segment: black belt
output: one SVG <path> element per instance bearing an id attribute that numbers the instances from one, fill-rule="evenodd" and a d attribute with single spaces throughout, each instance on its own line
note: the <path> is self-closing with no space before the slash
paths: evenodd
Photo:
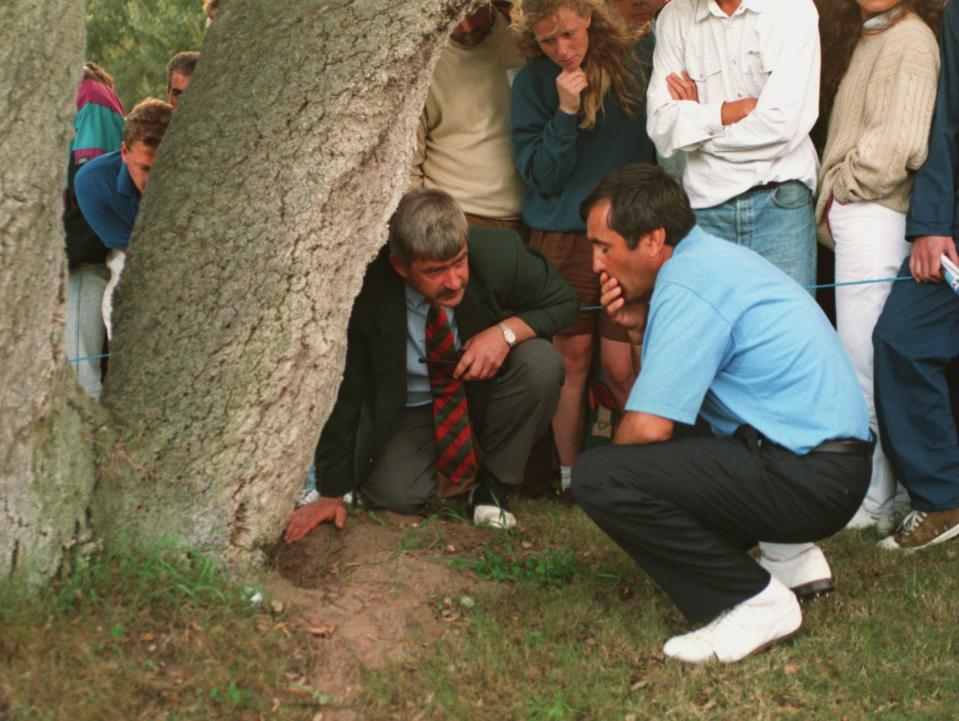
<path id="1" fill-rule="evenodd" d="M 775 189 L 787 181 L 773 181 L 767 183 L 753 186 L 746 190 L 747 193 L 759 191 L 770 191 Z"/>
<path id="2" fill-rule="evenodd" d="M 857 439 L 831 439 L 823 442 L 811 450 L 810 453 L 828 453 L 861 456 L 868 456 L 872 454 L 874 443 Z"/>

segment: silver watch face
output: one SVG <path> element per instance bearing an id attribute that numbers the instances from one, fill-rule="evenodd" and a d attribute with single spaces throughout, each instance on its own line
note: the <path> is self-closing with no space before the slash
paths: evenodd
<path id="1" fill-rule="evenodd" d="M 507 326 L 501 323 L 499 326 L 508 345 L 511 347 L 516 343 L 516 337 L 514 332 Z"/>

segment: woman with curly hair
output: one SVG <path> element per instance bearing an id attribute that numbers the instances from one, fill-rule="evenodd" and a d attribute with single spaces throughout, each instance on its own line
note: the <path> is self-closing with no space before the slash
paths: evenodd
<path id="1" fill-rule="evenodd" d="M 821 108 L 830 115 L 819 181 L 820 195 L 816 210 L 820 242 L 835 249 L 835 276 L 837 283 L 894 277 L 911 248 L 905 238 L 905 221 L 915 173 L 927 156 L 929 130 L 937 91 L 939 55 L 935 32 L 943 4 L 942 0 L 843 0 L 824 8 L 822 27 L 824 70 Z M 891 288 L 891 283 L 869 283 L 836 288 L 837 330 L 851 358 L 869 407 L 874 433 L 877 425 L 873 397 L 873 329 Z M 900 508 L 908 510 L 910 504 L 904 492 L 897 493 L 897 482 L 878 442 L 873 460 L 872 482 L 860 510 L 848 525 L 856 529 L 875 525 L 882 533 L 892 529 Z"/>
<path id="2" fill-rule="evenodd" d="M 528 189 L 523 202 L 523 219 L 532 230 L 531 245 L 545 254 L 576 289 L 583 307 L 598 304 L 600 282 L 592 270 L 591 250 L 578 206 L 593 187 L 612 170 L 633 162 L 655 162 L 655 149 L 645 130 L 644 94 L 654 38 L 629 31 L 620 14 L 610 9 L 604 0 L 523 0 L 514 4 L 512 25 L 522 52 L 531 59 L 517 74 L 511 92 L 511 141 L 518 170 Z M 585 312 L 553 339 L 564 360 L 566 376 L 553 426 L 564 490 L 568 485 L 570 468 L 581 448 L 585 422 L 584 392 L 594 350 L 594 334 L 600 335 L 600 365 L 621 410 L 635 377 L 632 353 L 625 331 L 604 314 Z"/>

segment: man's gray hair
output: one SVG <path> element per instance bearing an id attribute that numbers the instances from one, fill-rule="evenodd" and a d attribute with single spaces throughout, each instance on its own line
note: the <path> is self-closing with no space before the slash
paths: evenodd
<path id="1" fill-rule="evenodd" d="M 411 261 L 424 259 L 442 261 L 452 258 L 461 251 L 468 235 L 468 226 L 464 213 L 452 196 L 439 189 L 416 189 L 405 193 L 390 222 L 389 245 L 391 254 L 407 267 Z"/>

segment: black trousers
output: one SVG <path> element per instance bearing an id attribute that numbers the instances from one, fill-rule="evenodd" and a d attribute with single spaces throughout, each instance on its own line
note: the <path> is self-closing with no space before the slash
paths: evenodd
<path id="1" fill-rule="evenodd" d="M 820 452 L 799 456 L 760 437 L 753 428 L 742 427 L 733 438 L 683 437 L 651 445 L 610 446 L 585 452 L 574 466 L 572 488 L 577 501 L 594 522 L 643 567 L 691 621 L 709 619 L 759 593 L 769 583 L 769 574 L 746 552 L 758 541 L 797 543 L 819 540 L 841 530 L 858 508 L 868 488 L 872 457 Z"/>

